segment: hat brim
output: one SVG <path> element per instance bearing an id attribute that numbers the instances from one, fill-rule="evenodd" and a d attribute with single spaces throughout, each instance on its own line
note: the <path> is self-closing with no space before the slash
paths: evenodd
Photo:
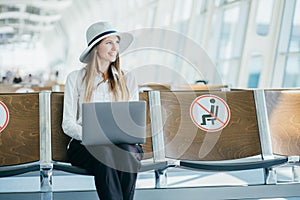
<path id="1" fill-rule="evenodd" d="M 133 35 L 129 33 L 125 32 L 116 32 L 114 33 L 107 34 L 104 36 L 100 37 L 94 41 L 84 50 L 80 56 L 79 60 L 84 63 L 88 63 L 89 57 L 89 55 L 91 51 L 94 47 L 99 42 L 103 39 L 110 36 L 115 35 L 119 36 L 120 38 L 119 54 L 120 53 L 121 53 L 127 49 L 132 42 L 133 40 Z"/>

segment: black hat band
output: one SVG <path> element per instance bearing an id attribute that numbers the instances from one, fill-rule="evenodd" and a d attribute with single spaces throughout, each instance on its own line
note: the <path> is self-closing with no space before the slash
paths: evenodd
<path id="1" fill-rule="evenodd" d="M 88 43 L 88 46 L 90 46 L 93 42 L 99 38 L 100 38 L 108 34 L 115 33 L 118 31 L 112 30 L 111 31 L 107 31 L 102 33 L 97 36 L 92 40 Z"/>

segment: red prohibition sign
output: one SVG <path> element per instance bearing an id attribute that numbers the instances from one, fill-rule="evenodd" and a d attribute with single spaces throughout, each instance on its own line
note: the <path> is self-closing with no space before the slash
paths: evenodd
<path id="1" fill-rule="evenodd" d="M 190 109 L 190 115 L 193 122 L 196 126 L 202 130 L 210 132 L 215 132 L 221 130 L 226 127 L 229 122 L 230 118 L 230 111 L 229 107 L 225 101 L 221 98 L 217 96 L 213 95 L 204 95 L 197 97 L 192 103 Z"/>
<path id="2" fill-rule="evenodd" d="M 1 100 L 0 102 L 0 132 L 2 132 L 8 124 L 9 120 L 9 112 L 7 107 Z"/>

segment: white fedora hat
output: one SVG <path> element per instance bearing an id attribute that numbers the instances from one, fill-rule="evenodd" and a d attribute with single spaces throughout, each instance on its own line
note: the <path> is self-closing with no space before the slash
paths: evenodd
<path id="1" fill-rule="evenodd" d="M 103 39 L 107 37 L 112 35 L 116 35 L 120 37 L 120 41 L 119 52 L 123 52 L 131 43 L 133 39 L 133 37 L 131 34 L 127 33 L 118 32 L 112 28 L 110 24 L 107 22 L 98 22 L 89 26 L 86 33 L 87 47 L 82 53 L 80 56 L 79 60 L 84 63 L 87 63 L 89 59 L 89 54 L 95 45 Z"/>

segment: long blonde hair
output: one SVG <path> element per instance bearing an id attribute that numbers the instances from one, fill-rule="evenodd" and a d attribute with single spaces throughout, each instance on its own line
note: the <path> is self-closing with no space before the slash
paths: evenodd
<path id="1" fill-rule="evenodd" d="M 130 94 L 124 77 L 124 73 L 121 69 L 119 56 L 117 56 L 116 61 L 111 63 L 108 68 L 107 76 L 107 80 L 109 85 L 109 90 L 112 94 L 114 101 L 118 101 L 120 100 L 125 101 L 130 99 Z M 94 81 L 96 73 L 96 68 L 99 64 L 97 61 L 97 52 L 95 46 L 90 54 L 90 60 L 86 66 L 86 68 L 85 66 L 86 72 L 83 78 L 83 82 L 85 82 L 85 87 L 84 102 L 90 102 L 93 94 L 96 88 L 95 89 Z M 117 75 L 115 73 L 116 71 Z"/>

